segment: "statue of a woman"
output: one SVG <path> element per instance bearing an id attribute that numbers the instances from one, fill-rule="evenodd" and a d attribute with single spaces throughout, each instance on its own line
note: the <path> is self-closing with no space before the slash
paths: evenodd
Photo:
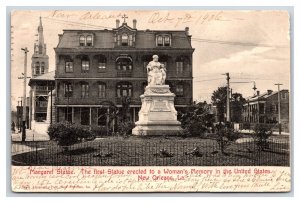
<path id="1" fill-rule="evenodd" d="M 148 81 L 148 85 L 163 85 L 165 84 L 166 74 L 166 69 L 164 66 L 164 64 L 162 64 L 159 62 L 158 61 L 158 57 L 157 55 L 153 55 L 153 61 L 149 62 L 149 63 L 147 66 Z"/>

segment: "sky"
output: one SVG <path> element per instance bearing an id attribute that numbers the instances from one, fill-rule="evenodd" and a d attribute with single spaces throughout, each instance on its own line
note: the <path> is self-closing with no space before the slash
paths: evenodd
<path id="1" fill-rule="evenodd" d="M 18 10 L 11 13 L 11 59 L 11 87 L 12 109 L 14 109 L 23 92 L 23 80 L 17 79 L 24 72 L 24 53 L 21 48 L 27 47 L 29 51 L 27 64 L 28 68 L 27 75 L 31 77 L 31 57 L 39 23 L 39 19 L 41 15 L 44 31 L 44 40 L 47 45 L 47 53 L 49 57 L 49 71 L 55 70 L 55 54 L 54 49 L 58 43 L 58 34 L 62 34 L 64 29 L 110 29 L 115 28 L 117 18 L 123 21 L 121 17 L 125 13 L 128 17 L 127 24 L 132 27 L 132 20 L 137 19 L 137 29 L 164 30 L 184 30 L 187 26 L 192 37 L 192 46 L 195 50 L 193 56 L 193 100 L 210 102 L 212 92 L 220 86 L 226 86 L 226 76 L 221 74 L 229 72 L 232 91 L 242 93 L 245 98 L 254 95 L 253 87 L 254 81 L 259 92 L 265 92 L 269 89 L 278 90 L 274 83 L 282 83 L 281 89 L 290 89 L 290 39 L 289 14 L 284 11 L 269 11 L 191 10 L 161 10 L 111 11 L 107 10 L 77 11 L 48 10 L 44 11 L 38 10 Z M 26 90 L 29 91 L 29 85 Z"/>

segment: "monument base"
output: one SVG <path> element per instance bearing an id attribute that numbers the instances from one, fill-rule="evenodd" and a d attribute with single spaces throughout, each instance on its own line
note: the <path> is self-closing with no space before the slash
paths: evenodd
<path id="1" fill-rule="evenodd" d="M 146 87 L 144 95 L 141 95 L 142 105 L 141 109 L 139 112 L 139 121 L 135 122 L 136 126 L 132 131 L 132 135 L 178 135 L 182 132 L 181 123 L 177 119 L 177 112 L 174 106 L 174 99 L 175 95 L 168 90 L 170 89 L 169 85 L 152 85 Z"/>

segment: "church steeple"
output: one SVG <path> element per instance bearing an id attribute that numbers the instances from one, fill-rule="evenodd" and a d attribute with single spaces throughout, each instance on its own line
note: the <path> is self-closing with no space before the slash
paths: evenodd
<path id="1" fill-rule="evenodd" d="M 35 43 L 34 44 L 34 52 L 32 56 L 32 76 L 33 78 L 40 75 L 44 75 L 43 74 L 48 72 L 49 57 L 48 56 L 46 53 L 46 45 L 44 42 L 43 27 L 42 23 L 42 19 L 40 16 L 39 20 L 39 24 L 37 29 L 38 33 L 38 37 Z"/>
<path id="2" fill-rule="evenodd" d="M 43 31 L 42 20 L 40 16 L 40 22 L 38 28 L 38 35 L 39 39 L 38 40 L 39 46 L 43 47 L 44 46 L 44 42 Z"/>
<path id="3" fill-rule="evenodd" d="M 39 54 L 46 55 L 46 44 L 44 42 L 43 29 L 42 20 L 40 16 L 40 18 L 39 25 L 37 30 L 38 32 L 38 39 L 34 46 L 34 52 L 35 54 Z"/>

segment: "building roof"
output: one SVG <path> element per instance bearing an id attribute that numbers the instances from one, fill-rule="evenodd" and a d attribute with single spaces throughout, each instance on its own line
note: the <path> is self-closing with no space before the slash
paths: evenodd
<path id="1" fill-rule="evenodd" d="M 279 92 L 277 91 L 273 91 L 270 93 L 266 92 L 261 94 L 252 96 L 247 98 L 246 100 L 250 101 L 250 102 L 252 101 L 263 100 L 268 98 L 272 96 L 277 94 Z M 282 90 L 280 90 L 280 92 L 287 91 L 289 90 L 284 89 Z"/>
<path id="2" fill-rule="evenodd" d="M 55 78 L 55 71 L 50 71 L 52 72 L 48 72 L 44 74 L 38 76 L 34 78 L 31 78 L 29 81 L 29 86 L 35 82 L 40 81 L 53 81 L 55 80 L 54 76 Z"/>
<path id="3" fill-rule="evenodd" d="M 80 33 L 93 33 L 94 37 L 93 48 L 97 48 L 110 49 L 115 48 L 114 35 L 118 30 L 126 29 L 130 32 L 136 32 L 136 39 L 135 48 L 141 49 L 148 48 L 157 48 L 155 41 L 157 34 L 171 34 L 171 48 L 175 48 L 192 49 L 190 41 L 190 35 L 184 30 L 139 30 L 133 29 L 126 25 L 126 26 L 123 25 L 118 28 L 110 30 L 105 29 L 103 30 L 63 30 L 63 34 L 60 39 L 57 48 L 79 48 L 79 37 Z M 85 48 L 87 47 L 82 47 Z"/>

